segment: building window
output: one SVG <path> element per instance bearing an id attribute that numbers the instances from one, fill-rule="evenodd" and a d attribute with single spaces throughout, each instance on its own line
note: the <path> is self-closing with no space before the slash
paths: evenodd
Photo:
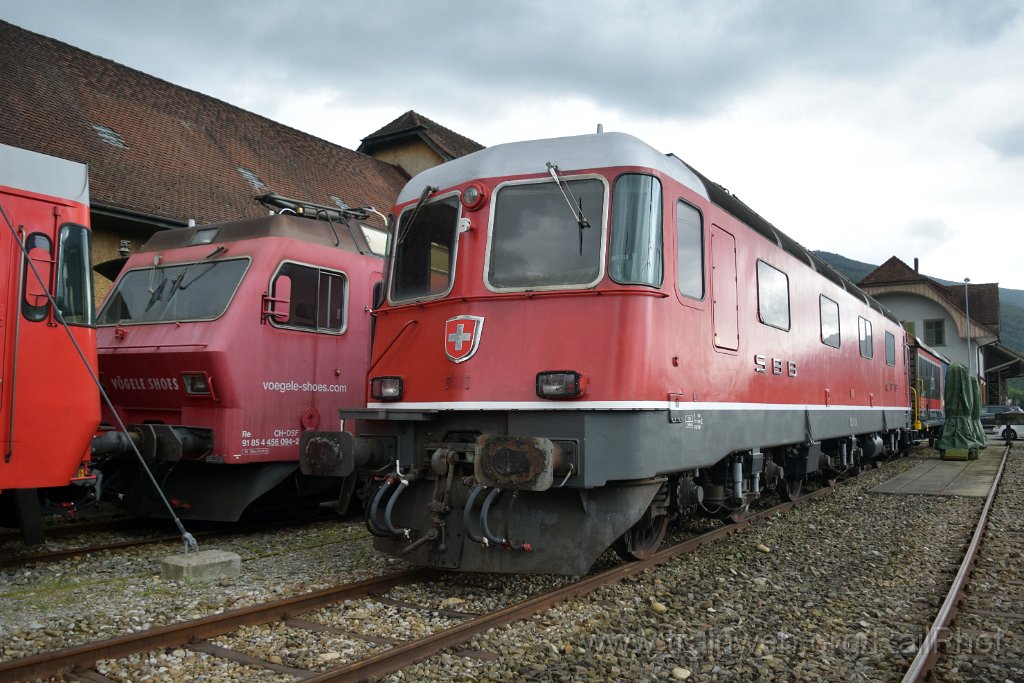
<path id="1" fill-rule="evenodd" d="M 873 349 L 872 326 L 870 321 L 858 316 L 860 355 L 865 358 L 873 358 Z"/>
<path id="2" fill-rule="evenodd" d="M 943 318 L 933 320 L 924 320 L 924 340 L 926 344 L 933 346 L 945 346 L 945 337 L 944 333 L 945 327 Z"/>
<path id="3" fill-rule="evenodd" d="M 885 353 L 887 365 L 894 367 L 896 363 L 896 343 L 895 336 L 889 332 L 885 332 L 884 339 L 885 337 Z"/>
<path id="4" fill-rule="evenodd" d="M 833 348 L 840 348 L 840 324 L 839 307 L 836 302 L 822 295 L 820 298 L 820 317 L 821 339 L 822 343 Z"/>
<path id="5" fill-rule="evenodd" d="M 788 284 L 788 277 L 785 273 L 762 261 L 758 260 L 757 265 L 758 309 L 758 315 L 761 322 L 767 325 L 788 331 L 790 325 L 790 318 Z"/>

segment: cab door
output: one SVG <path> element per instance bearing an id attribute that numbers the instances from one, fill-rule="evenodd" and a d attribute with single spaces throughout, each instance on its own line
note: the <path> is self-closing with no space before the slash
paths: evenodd
<path id="1" fill-rule="evenodd" d="M 712 223 L 711 234 L 711 264 L 712 268 L 711 289 L 714 332 L 714 342 L 717 349 L 732 351 L 738 351 L 738 321 L 736 243 L 733 235 Z"/>

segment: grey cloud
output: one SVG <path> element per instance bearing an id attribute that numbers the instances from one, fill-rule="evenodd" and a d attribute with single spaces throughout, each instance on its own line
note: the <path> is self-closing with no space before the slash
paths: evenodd
<path id="1" fill-rule="evenodd" d="M 1024 121 L 1015 125 L 992 134 L 988 135 L 984 140 L 985 144 L 1003 158 L 1014 159 L 1018 159 L 1024 157 Z"/>
<path id="2" fill-rule="evenodd" d="M 19 17 L 36 17 L 36 28 L 122 62 L 169 80 L 201 89 L 208 78 L 240 85 L 261 82 L 279 88 L 281 97 L 301 97 L 308 89 L 330 87 L 352 100 L 395 105 L 397 112 L 439 99 L 480 117 L 519 97 L 582 97 L 635 116 L 690 118 L 711 115 L 737 97 L 766 88 L 778 77 L 800 75 L 815 79 L 855 79 L 890 70 L 930 49 L 936 36 L 946 43 L 971 46 L 995 39 L 1019 18 L 1016 2 L 962 3 L 955 0 L 895 0 L 886 3 L 820 2 L 816 0 L 658 1 L 645 3 L 544 1 L 476 3 L 437 0 L 431 3 L 366 0 L 326 3 L 318 0 L 226 2 L 114 3 L 56 0 L 38 8 L 14 2 L 6 13 L 17 24 Z"/>

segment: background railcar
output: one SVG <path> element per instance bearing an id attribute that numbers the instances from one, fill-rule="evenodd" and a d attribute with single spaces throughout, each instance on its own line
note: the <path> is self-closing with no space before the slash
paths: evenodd
<path id="1" fill-rule="evenodd" d="M 347 411 L 345 417 L 371 418 L 349 446 L 397 452 L 398 469 L 382 482 L 366 513 L 378 549 L 424 564 L 466 570 L 582 573 L 612 543 L 626 557 L 642 557 L 658 547 L 669 519 L 693 511 L 724 517 L 742 515 L 751 501 L 770 487 L 794 496 L 809 476 L 836 476 L 907 444 L 909 406 L 904 335 L 898 321 L 860 290 L 725 191 L 673 156 L 665 156 L 627 134 L 602 134 L 498 145 L 427 171 L 413 178 L 400 195 L 389 252 L 386 301 L 378 308 L 367 411 Z"/>
<path id="2" fill-rule="evenodd" d="M 0 144 L 0 282 L 0 424 L 0 487 L 7 507 L 17 510 L 27 542 L 42 542 L 40 510 L 36 489 L 65 486 L 83 475 L 83 458 L 87 457 L 89 441 L 99 421 L 99 393 L 88 371 L 96 369 L 96 348 L 90 268 L 89 189 L 87 167 L 81 164 Z M 47 292 L 58 307 L 55 311 Z"/>
<path id="3" fill-rule="evenodd" d="M 908 333 L 907 338 L 909 357 L 908 369 L 913 407 L 913 427 L 919 438 L 927 439 L 931 446 L 940 435 L 945 421 L 944 398 L 945 375 L 950 365 L 950 360 L 925 344 L 919 339 Z"/>
<path id="4" fill-rule="evenodd" d="M 327 220 L 315 220 L 288 210 L 264 217 L 158 233 L 129 259 L 98 314 L 100 367 L 106 391 L 178 515 L 187 519 L 234 521 L 258 499 L 258 506 L 313 506 L 331 496 L 344 508 L 354 488 L 353 480 L 338 490 L 337 481 L 298 472 L 298 454 L 301 435 L 310 429 L 339 429 L 338 409 L 364 405 L 371 326 L 370 308 L 373 285 L 380 280 L 385 234 L 366 223 L 366 211 L 330 209 L 283 201 Z M 141 471 L 126 439 L 113 429 L 97 437 L 93 451 L 109 483 L 104 488 L 133 513 L 148 516 L 164 516 L 165 508 Z M 114 426 L 111 414 L 104 423 Z"/>

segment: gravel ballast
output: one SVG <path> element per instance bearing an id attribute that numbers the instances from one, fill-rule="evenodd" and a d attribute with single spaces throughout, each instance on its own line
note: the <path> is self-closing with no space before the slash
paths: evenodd
<path id="1" fill-rule="evenodd" d="M 921 461 L 907 457 L 846 483 L 822 499 L 770 519 L 636 577 L 559 606 L 532 619 L 493 630 L 466 644 L 488 656 L 460 656 L 448 651 L 390 676 L 391 680 L 509 681 L 514 680 L 747 680 L 900 680 L 943 598 L 982 505 L 983 499 L 873 494 L 867 490 Z M 206 585 L 160 580 L 159 560 L 181 548 L 142 548 L 0 573 L 0 659 L 9 659 L 194 618 L 401 569 L 405 563 L 373 553 L 365 528 L 357 522 L 323 521 L 309 527 L 220 539 L 210 545 L 242 556 L 242 576 Z M 321 671 L 388 646 L 363 640 L 311 633 L 278 625 L 243 630 L 212 641 L 285 666 L 301 666 Z M 429 586 L 399 586 L 387 595 L 396 600 L 478 613 L 504 606 L 566 581 L 566 577 L 450 575 Z M 117 681 L 232 680 L 293 681 L 291 674 L 246 667 L 185 648 L 145 654 L 96 667 L 105 675 Z M 302 616 L 309 620 L 386 639 L 419 636 L 456 624 L 455 618 L 368 601 L 352 602 Z M 1020 579 L 1019 558 L 1007 557 L 1011 570 Z M 598 564 L 613 563 L 609 553 Z"/>

